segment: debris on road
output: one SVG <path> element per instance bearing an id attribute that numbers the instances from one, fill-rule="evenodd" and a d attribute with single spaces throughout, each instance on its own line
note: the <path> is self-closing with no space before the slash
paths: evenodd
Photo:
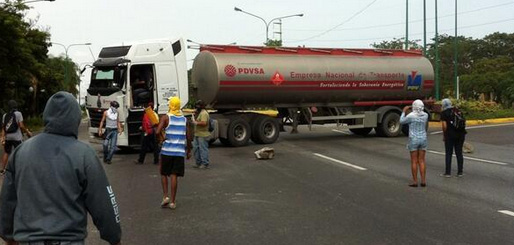
<path id="1" fill-rule="evenodd" d="M 275 153 L 274 150 L 274 148 L 269 147 L 265 147 L 259 150 L 254 152 L 255 155 L 258 160 L 268 160 L 273 158 Z"/>

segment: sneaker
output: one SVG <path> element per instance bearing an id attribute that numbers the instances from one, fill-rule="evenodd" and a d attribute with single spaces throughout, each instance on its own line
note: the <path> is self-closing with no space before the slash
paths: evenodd
<path id="1" fill-rule="evenodd" d="M 111 160 L 107 160 L 105 163 L 110 165 L 112 163 Z"/>
<path id="2" fill-rule="evenodd" d="M 144 163 L 137 160 L 134 160 L 134 163 L 138 165 L 140 165 Z"/>
<path id="3" fill-rule="evenodd" d="M 0 170 L 0 175 L 4 175 L 6 171 L 7 170 L 4 169 Z"/>
<path id="4" fill-rule="evenodd" d="M 451 175 L 449 174 L 440 174 L 441 177 L 451 178 Z"/>
<path id="5" fill-rule="evenodd" d="M 455 176 L 458 177 L 459 177 L 459 178 L 464 176 L 464 174 L 463 173 L 459 173 Z"/>
<path id="6" fill-rule="evenodd" d="M 164 197 L 161 203 L 161 207 L 164 208 L 170 203 L 170 198 L 168 197 Z"/>
<path id="7" fill-rule="evenodd" d="M 176 209 L 176 204 L 174 203 L 170 203 L 169 206 L 169 208 L 173 210 Z"/>
<path id="8" fill-rule="evenodd" d="M 204 169 L 210 169 L 210 166 L 208 165 L 204 165 Z"/>
<path id="9" fill-rule="evenodd" d="M 197 164 L 193 165 L 193 168 L 200 168 L 202 166 L 200 165 Z"/>

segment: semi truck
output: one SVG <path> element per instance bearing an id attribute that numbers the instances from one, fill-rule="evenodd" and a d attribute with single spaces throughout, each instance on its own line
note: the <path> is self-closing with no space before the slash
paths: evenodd
<path id="1" fill-rule="evenodd" d="M 212 135 L 212 141 L 219 139 L 222 144 L 229 146 L 245 146 L 250 141 L 259 144 L 270 144 L 275 142 L 285 127 L 290 126 L 292 134 L 298 132 L 298 125 L 306 125 L 334 123 L 347 128 L 356 135 L 367 135 L 374 129 L 377 136 L 394 137 L 407 132 L 408 128 L 402 128 L 399 119 L 403 106 L 411 104 L 415 99 L 422 99 L 429 111 L 434 102 L 431 98 L 434 82 L 432 65 L 419 50 L 350 49 L 340 48 L 274 47 L 228 45 L 199 45 L 200 52 L 194 59 L 191 71 L 191 81 L 188 81 L 186 53 L 183 38 L 143 41 L 102 48 L 98 60 L 94 62 L 91 77 L 91 81 L 86 98 L 86 106 L 89 119 L 89 131 L 93 138 L 97 134 L 99 122 L 103 111 L 108 108 L 110 101 L 116 100 L 120 105 L 120 118 L 125 129 L 123 134 L 118 139 L 118 145 L 133 147 L 139 145 L 141 119 L 144 112 L 143 105 L 150 101 L 154 103 L 158 115 L 167 113 L 167 99 L 171 96 L 180 96 L 183 106 L 191 99 L 204 101 L 211 112 L 211 117 L 215 119 L 215 129 Z M 278 112 L 276 116 L 259 113 L 258 109 L 272 109 Z"/>

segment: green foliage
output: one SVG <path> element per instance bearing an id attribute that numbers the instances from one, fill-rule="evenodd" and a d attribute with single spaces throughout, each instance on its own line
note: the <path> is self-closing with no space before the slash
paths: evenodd
<path id="1" fill-rule="evenodd" d="M 509 84 L 512 84 L 509 75 L 513 68 L 514 58 L 514 33 L 509 34 L 496 32 L 481 39 L 476 39 L 460 36 L 457 37 L 457 49 L 458 57 L 457 62 L 458 66 L 457 68 L 460 79 L 460 92 L 463 97 L 467 99 L 478 99 L 482 93 L 488 98 L 499 103 L 508 104 L 512 103 L 514 96 L 510 91 L 514 91 L 514 87 L 510 88 Z M 454 96 L 454 69 L 455 37 L 444 34 L 438 37 L 439 45 L 440 67 L 440 85 L 442 97 L 449 95 Z M 434 39 L 428 46 L 427 56 L 435 68 L 435 52 Z"/>
<path id="2" fill-rule="evenodd" d="M 499 118 L 514 117 L 514 110 L 512 109 L 505 108 L 499 104 L 492 102 L 488 102 L 473 100 L 462 100 L 456 101 L 452 99 L 452 103 L 460 109 L 464 114 L 467 120 L 483 120 L 493 118 Z"/>
<path id="3" fill-rule="evenodd" d="M 24 124 L 32 131 L 40 131 L 44 127 L 44 123 L 42 117 L 40 116 L 36 116 L 32 117 L 24 118 Z"/>
<path id="4" fill-rule="evenodd" d="M 282 47 L 282 40 L 276 40 L 268 39 L 268 41 L 264 43 L 265 46 L 274 47 Z"/>
<path id="5" fill-rule="evenodd" d="M 20 110 L 26 115 L 40 115 L 49 96 L 58 91 L 64 90 L 74 94 L 77 93 L 76 85 L 78 84 L 79 78 L 76 71 L 78 67 L 70 60 L 66 60 L 63 58 L 48 58 L 47 54 L 50 43 L 50 34 L 46 31 L 40 30 L 34 27 L 35 20 L 26 20 L 25 11 L 29 8 L 20 1 L 22 0 L 12 1 L 8 0 L 0 5 L 0 107 L 6 109 L 8 100 L 13 99 L 18 102 Z M 66 83 L 64 77 L 64 70 L 67 69 L 70 82 Z"/>
<path id="6" fill-rule="evenodd" d="M 405 44 L 405 38 L 394 38 L 393 40 L 389 41 L 382 41 L 379 43 L 373 43 L 371 46 L 378 49 L 403 49 Z M 423 47 L 417 43 L 421 40 L 409 40 L 408 43 L 409 45 L 409 49 L 422 49 Z"/>

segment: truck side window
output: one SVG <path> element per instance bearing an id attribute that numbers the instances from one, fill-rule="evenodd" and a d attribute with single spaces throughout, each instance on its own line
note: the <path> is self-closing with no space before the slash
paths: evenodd
<path id="1" fill-rule="evenodd" d="M 176 42 L 172 44 L 172 47 L 174 55 L 177 55 L 181 50 L 181 46 L 180 41 L 176 41 Z"/>

